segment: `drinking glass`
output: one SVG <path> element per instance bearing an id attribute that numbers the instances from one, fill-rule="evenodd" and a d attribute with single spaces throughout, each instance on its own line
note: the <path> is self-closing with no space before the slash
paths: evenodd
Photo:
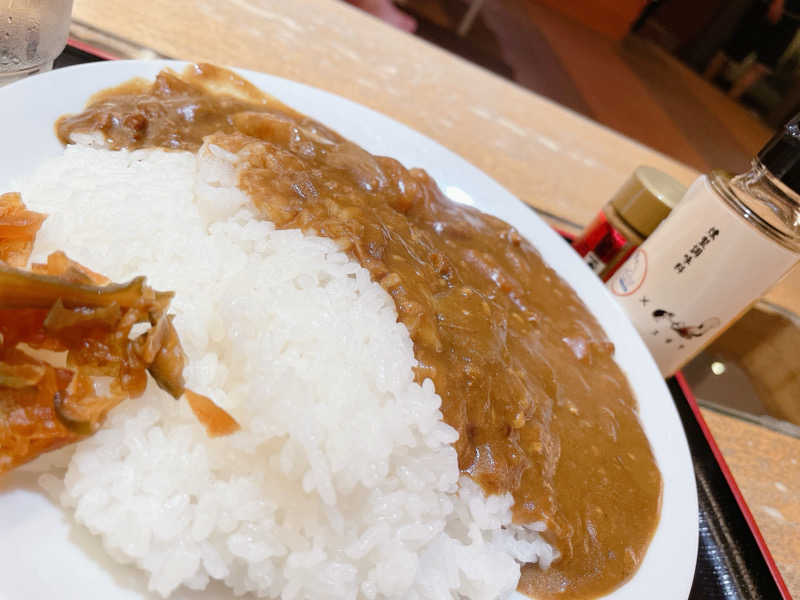
<path id="1" fill-rule="evenodd" d="M 0 86 L 29 75 L 50 70 L 54 60 L 66 46 L 73 0 L 0 0 Z"/>

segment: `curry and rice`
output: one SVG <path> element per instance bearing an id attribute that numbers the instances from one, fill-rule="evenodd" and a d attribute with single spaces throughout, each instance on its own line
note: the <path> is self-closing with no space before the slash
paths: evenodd
<path id="1" fill-rule="evenodd" d="M 61 249 L 79 265 L 121 282 L 143 273 L 155 287 L 176 292 L 171 304 L 141 310 L 139 337 L 127 332 L 132 354 L 158 327 L 173 326 L 187 357 L 177 402 L 150 377 L 135 399 L 89 413 L 104 427 L 71 449 L 65 470 L 44 474 L 42 482 L 121 561 L 135 563 L 148 574 L 150 587 L 165 596 L 181 585 L 200 590 L 216 578 L 236 591 L 283 598 L 498 598 L 515 588 L 535 598 L 592 598 L 610 592 L 634 574 L 658 523 L 662 482 L 626 380 L 613 359 L 613 346 L 572 290 L 547 267 L 529 242 L 501 220 L 448 201 L 425 172 L 367 152 L 322 125 L 282 105 L 228 71 L 198 64 L 179 76 L 165 70 L 152 82 L 134 81 L 96 95 L 82 114 L 61 118 L 56 128 L 67 150 L 20 187 L 27 210 L 46 216 L 29 248 L 33 265 Z M 26 347 L 66 351 L 67 347 L 33 334 Z M 0 417 L 8 417 L 12 391 L 0 386 Z M 210 436 L 209 422 L 227 422 L 226 435 Z M 7 449 L 8 426 L 0 426 L 0 460 Z M 50 415 L 74 434 L 57 403 Z M 98 306 L 73 304 L 64 309 L 85 315 Z M 38 355 L 25 359 L 44 370 L 48 363 Z"/>

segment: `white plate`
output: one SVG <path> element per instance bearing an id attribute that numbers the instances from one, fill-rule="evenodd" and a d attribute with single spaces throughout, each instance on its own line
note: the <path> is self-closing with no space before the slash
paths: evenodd
<path id="1" fill-rule="evenodd" d="M 424 166 L 451 198 L 474 205 L 511 223 L 534 244 L 547 262 L 570 284 L 597 317 L 616 346 L 618 362 L 626 374 L 640 404 L 640 416 L 664 479 L 662 517 L 643 563 L 634 578 L 607 598 L 624 599 L 677 600 L 687 598 L 694 572 L 698 537 L 697 497 L 691 459 L 684 433 L 671 397 L 649 353 L 630 322 L 597 278 L 548 226 L 529 209 L 489 177 L 453 153 L 420 134 L 380 114 L 349 101 L 314 88 L 264 74 L 242 71 L 243 76 L 285 103 L 325 123 L 374 153 L 392 156 L 409 166 Z M 123 600 L 148 597 L 142 579 L 133 569 L 112 564 L 94 538 L 82 528 L 72 526 L 62 512 L 38 490 L 31 475 L 15 473 L 0 481 L 0 599 L 42 598 Z M 0 143 L 0 192 L 9 191 L 10 181 L 31 172 L 45 159 L 62 152 L 53 130 L 54 121 L 63 113 L 80 111 L 90 94 L 136 76 L 151 78 L 165 66 L 180 68 L 182 64 L 165 61 L 120 61 L 95 63 L 59 70 L 30 78 L 0 89 L 0 113 L 2 120 Z M 181 595 L 199 598 L 232 597 L 219 586 L 202 594 Z"/>

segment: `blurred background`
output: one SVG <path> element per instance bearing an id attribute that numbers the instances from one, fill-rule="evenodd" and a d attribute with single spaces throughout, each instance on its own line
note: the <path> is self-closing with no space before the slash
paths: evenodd
<path id="1" fill-rule="evenodd" d="M 800 20 L 800 2 L 782 0 L 404 0 L 387 9 L 388 0 L 352 0 L 356 4 L 433 43 L 702 171 L 719 168 L 734 172 L 745 170 L 754 153 L 780 124 L 800 108 L 800 41 L 796 33 Z"/>

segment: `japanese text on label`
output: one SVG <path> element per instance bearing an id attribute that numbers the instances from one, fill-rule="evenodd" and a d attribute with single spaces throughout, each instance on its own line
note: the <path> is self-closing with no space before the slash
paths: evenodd
<path id="1" fill-rule="evenodd" d="M 685 271 L 691 263 L 700 257 L 708 245 L 714 241 L 719 236 L 720 232 L 718 228 L 711 226 L 699 241 L 684 253 L 682 259 L 675 263 L 673 268 L 677 273 L 681 273 Z"/>

